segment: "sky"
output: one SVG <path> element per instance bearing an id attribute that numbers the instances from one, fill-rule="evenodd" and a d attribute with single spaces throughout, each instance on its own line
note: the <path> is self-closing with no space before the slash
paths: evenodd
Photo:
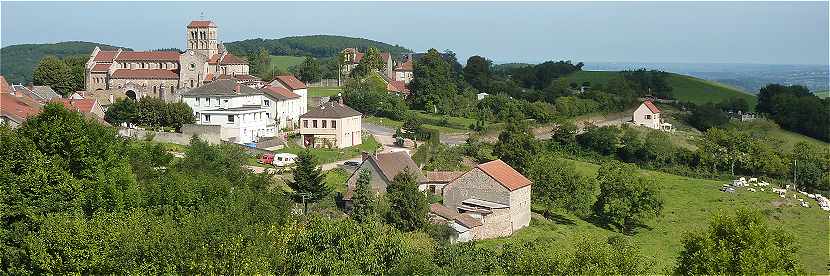
<path id="1" fill-rule="evenodd" d="M 326 34 L 368 38 L 421 52 L 430 48 L 453 50 L 462 62 L 472 55 L 481 55 L 497 63 L 560 60 L 611 62 L 748 63 L 759 64 L 828 64 L 830 59 L 829 2 L 494 2 L 13 2 L 3 1 L 0 5 L 0 45 L 70 41 L 90 41 L 142 50 L 162 48 L 185 48 L 185 27 L 190 20 L 211 19 L 218 25 L 220 40 L 228 42 L 254 38 L 276 38 L 301 35 Z"/>

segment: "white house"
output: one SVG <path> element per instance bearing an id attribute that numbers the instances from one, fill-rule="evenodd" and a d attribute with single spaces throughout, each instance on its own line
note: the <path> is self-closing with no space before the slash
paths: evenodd
<path id="1" fill-rule="evenodd" d="M 285 88 L 275 86 L 267 85 L 260 89 L 263 93 L 263 108 L 267 109 L 266 116 L 270 120 L 268 125 L 273 125 L 280 129 L 292 129 L 297 126 L 298 122 L 299 116 L 303 114 L 307 104 L 302 96 L 292 92 Z"/>
<path id="2" fill-rule="evenodd" d="M 275 126 L 268 126 L 269 120 L 267 116 L 268 109 L 263 107 L 264 102 L 262 93 L 255 89 L 239 84 L 234 80 L 218 80 L 182 93 L 182 101 L 192 108 L 196 119 L 196 124 L 203 125 L 220 125 L 220 138 L 226 140 L 238 143 L 248 143 L 257 141 L 261 137 L 274 137 L 278 130 Z"/>
<path id="3" fill-rule="evenodd" d="M 295 77 L 291 75 L 282 75 L 276 77 L 269 85 L 271 86 L 284 88 L 295 94 L 300 96 L 301 105 L 297 115 L 292 117 L 296 119 L 299 116 L 309 111 L 307 106 L 308 100 L 308 90 L 306 84 L 301 81 Z"/>
<path id="4" fill-rule="evenodd" d="M 668 123 L 663 122 L 661 116 L 661 110 L 656 107 L 650 100 L 646 100 L 634 111 L 632 120 L 633 124 L 659 130 L 672 130 L 672 125 Z"/>
<path id="5" fill-rule="evenodd" d="M 394 70 L 394 81 L 402 81 L 406 84 L 410 83 L 414 77 L 413 72 L 413 66 L 412 59 L 410 58 L 404 62 L 397 66 Z"/>

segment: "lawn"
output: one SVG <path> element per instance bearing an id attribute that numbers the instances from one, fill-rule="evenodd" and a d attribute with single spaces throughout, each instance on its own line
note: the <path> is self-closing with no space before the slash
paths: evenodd
<path id="1" fill-rule="evenodd" d="M 330 97 L 337 96 L 339 92 L 340 93 L 342 92 L 342 88 L 338 87 L 310 87 L 308 88 L 309 92 L 309 97 Z"/>
<path id="2" fill-rule="evenodd" d="M 394 120 L 387 118 L 381 117 L 377 117 L 368 115 L 363 117 L 363 122 L 369 123 L 395 129 L 402 127 L 403 122 Z M 435 130 L 441 133 L 447 134 L 456 133 L 462 133 L 467 132 L 470 130 L 440 126 L 424 123 L 422 126 L 427 129 L 431 130 Z"/>
<path id="3" fill-rule="evenodd" d="M 681 101 L 686 101 L 701 104 L 709 102 L 717 103 L 727 99 L 737 97 L 746 99 L 749 103 L 752 110 L 756 106 L 757 99 L 755 96 L 730 86 L 715 82 L 677 74 L 670 74 L 668 81 L 673 90 L 674 97 Z M 565 77 L 569 82 L 582 83 L 587 81 L 593 84 L 605 84 L 611 79 L 620 73 L 616 71 L 577 71 Z"/>
<path id="4" fill-rule="evenodd" d="M 660 186 L 665 203 L 662 216 L 647 224 L 652 228 L 641 229 L 631 237 L 641 246 L 644 255 L 652 257 L 654 262 L 651 273 L 660 274 L 673 267 L 681 249 L 681 239 L 684 232 L 704 230 L 710 217 L 716 212 L 732 210 L 738 206 L 747 206 L 758 209 L 768 217 L 770 224 L 781 227 L 794 234 L 800 247 L 799 256 L 806 269 L 811 273 L 826 274 L 828 259 L 827 249 L 828 241 L 827 212 L 820 210 L 814 201 L 810 201 L 812 208 L 802 208 L 797 205 L 798 201 L 790 198 L 785 201 L 792 206 L 774 207 L 772 203 L 781 198 L 769 192 L 753 193 L 741 188 L 736 194 L 727 194 L 717 190 L 725 182 L 690 178 L 651 171 L 641 171 Z M 566 247 L 581 237 L 590 236 L 606 237 L 617 233 L 563 213 L 554 220 L 535 219 L 531 222 L 531 226 L 521 230 L 510 237 L 479 242 L 479 246 L 497 248 L 508 241 L 533 241 L 542 245 Z M 595 177 L 598 166 L 590 163 L 573 161 L 578 172 Z"/>
<path id="5" fill-rule="evenodd" d="M 822 99 L 830 97 L 830 90 L 824 90 L 822 91 L 817 91 L 813 92 L 815 95 Z"/>
<path id="6" fill-rule="evenodd" d="M 286 56 L 270 55 L 271 60 L 270 63 L 272 67 L 277 66 L 281 71 L 288 72 L 289 67 L 301 64 L 305 59 L 305 57 Z"/>
<path id="7" fill-rule="evenodd" d="M 354 147 L 350 147 L 342 149 L 331 149 L 313 148 L 309 149 L 312 155 L 316 156 L 320 164 L 336 162 L 337 161 L 356 157 L 360 155 L 362 151 L 373 152 L 382 146 L 370 135 L 364 135 L 363 138 L 362 144 Z M 292 141 L 288 141 L 286 147 L 277 151 L 280 153 L 287 153 L 298 154 L 306 149 L 299 146 Z"/>

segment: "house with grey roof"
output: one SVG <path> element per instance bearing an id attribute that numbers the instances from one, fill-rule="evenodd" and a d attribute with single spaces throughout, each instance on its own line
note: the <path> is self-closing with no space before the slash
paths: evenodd
<path id="1" fill-rule="evenodd" d="M 182 101 L 193 109 L 193 113 L 196 118 L 196 124 L 203 125 L 215 125 L 220 126 L 220 139 L 238 143 L 249 143 L 258 141 L 261 137 L 272 137 L 276 135 L 278 130 L 275 126 L 268 124 L 269 120 L 267 114 L 268 110 L 263 106 L 263 92 L 238 83 L 234 80 L 218 80 L 182 93 Z"/>
<path id="2" fill-rule="evenodd" d="M 376 153 L 378 154 L 368 153 L 363 153 L 362 157 L 362 162 L 356 171 L 352 173 L 347 181 L 347 188 L 343 198 L 348 207 L 355 189 L 356 191 L 357 181 L 361 171 L 366 170 L 370 172 L 371 178 L 370 183 L 372 191 L 377 195 L 386 193 L 386 189 L 397 175 L 405 171 L 407 171 L 415 176 L 418 183 L 426 181 L 426 179 L 419 167 L 411 158 L 407 152 L 403 151 L 398 152 Z"/>
<path id="3" fill-rule="evenodd" d="M 315 108 L 300 116 L 300 131 L 303 141 L 303 146 L 307 147 L 322 148 L 343 148 L 355 146 L 362 143 L 361 122 L 361 113 L 339 102 L 329 102 L 323 104 L 319 107 Z"/>

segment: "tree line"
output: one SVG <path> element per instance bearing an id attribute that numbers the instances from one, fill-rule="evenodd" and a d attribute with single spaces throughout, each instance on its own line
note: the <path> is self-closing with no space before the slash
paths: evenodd
<path id="1" fill-rule="evenodd" d="M 193 115 L 193 111 L 186 103 L 180 102 L 173 102 L 167 103 L 161 99 L 149 97 L 144 97 L 137 101 L 127 98 L 118 100 L 109 107 L 105 113 L 104 119 L 109 123 L 116 126 L 126 123 L 128 124 L 152 128 L 171 128 L 179 132 L 183 124 L 190 124 L 194 123 L 196 119 Z"/>

